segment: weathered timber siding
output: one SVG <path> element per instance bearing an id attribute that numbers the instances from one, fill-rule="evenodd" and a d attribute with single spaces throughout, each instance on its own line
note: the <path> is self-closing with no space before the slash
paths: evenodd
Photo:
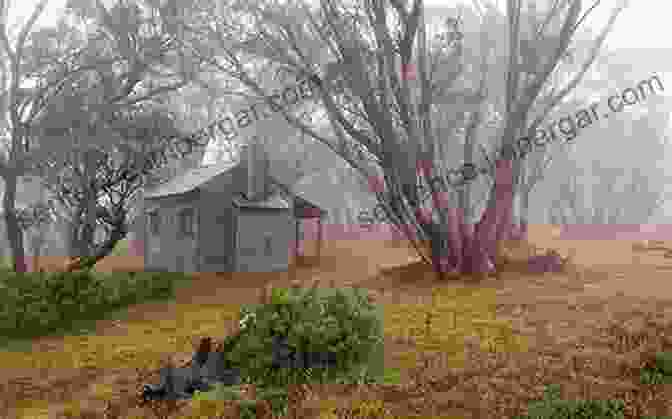
<path id="1" fill-rule="evenodd" d="M 201 216 L 199 220 L 202 233 L 200 240 L 200 260 L 202 272 L 230 272 L 234 270 L 234 264 L 235 246 L 233 229 L 232 196 L 235 189 L 233 171 L 220 174 L 200 187 L 202 191 L 201 200 Z"/>
<path id="2" fill-rule="evenodd" d="M 233 270 L 234 262 L 233 258 L 234 252 L 233 220 L 231 199 L 229 194 L 222 192 L 203 192 L 200 206 L 201 210 L 199 220 L 201 226 L 200 245 L 200 271 L 205 272 L 229 272 Z"/>
<path id="3" fill-rule="evenodd" d="M 195 237 L 179 237 L 178 232 L 178 212 L 187 207 L 192 207 L 196 209 L 196 216 L 198 220 L 198 201 L 199 195 L 198 190 L 184 195 L 171 196 L 148 200 L 145 207 L 146 211 L 158 210 L 161 222 L 158 236 L 153 236 L 149 231 L 150 225 L 146 222 L 147 234 L 147 246 L 146 267 L 151 268 L 165 269 L 175 272 L 193 272 L 198 270 L 197 257 L 197 241 L 200 228 L 195 226 Z"/>
<path id="4" fill-rule="evenodd" d="M 241 272 L 266 272 L 287 270 L 290 256 L 290 246 L 293 241 L 294 231 L 293 217 L 290 210 L 260 209 L 252 209 L 244 208 L 238 210 L 236 231 L 237 249 L 237 270 Z M 271 249 L 266 249 L 266 237 L 270 238 Z"/>

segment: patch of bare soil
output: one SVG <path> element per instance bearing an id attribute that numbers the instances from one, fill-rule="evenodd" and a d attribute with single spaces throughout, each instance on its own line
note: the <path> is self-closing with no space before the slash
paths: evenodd
<path id="1" fill-rule="evenodd" d="M 430 295 L 434 287 L 491 288 L 497 293 L 497 318 L 510 320 L 516 333 L 527 337 L 528 351 L 521 353 L 494 353 L 481 350 L 473 341 L 465 341 L 469 356 L 462 369 L 448 368 L 440 356 L 424 359 L 402 384 L 355 387 L 297 389 L 293 410 L 295 417 L 317 417 L 319 400 L 338 398 L 345 404 L 361 399 L 384 400 L 386 413 L 403 417 L 509 418 L 522 413 L 528 402 L 541 396 L 545 385 L 561 384 L 566 398 L 620 398 L 628 401 L 628 418 L 640 418 L 643 414 L 672 415 L 672 390 L 666 385 L 646 386 L 639 384 L 639 372 L 657 350 L 669 350 L 672 345 L 672 284 L 665 281 L 665 273 L 655 267 L 663 261 L 659 257 L 641 258 L 635 265 L 630 243 L 562 242 L 534 229 L 531 235 L 539 246 L 557 248 L 565 254 L 574 248 L 578 267 L 568 274 L 529 275 L 514 271 L 504 273 L 500 278 L 477 281 L 463 279 L 439 283 L 426 266 L 415 262 L 397 269 L 389 267 L 396 261 L 407 260 L 414 254 L 408 249 L 352 241 L 333 243 L 325 251 L 319 267 L 307 266 L 290 273 L 274 274 L 224 275 L 202 274 L 190 288 L 180 293 L 175 301 L 143 304 L 129 309 L 123 321 L 142 320 L 156 322 L 177 315 L 176 307 L 185 304 L 243 304 L 257 300 L 260 288 L 270 285 L 286 286 L 293 280 L 308 283 L 318 279 L 323 286 L 357 285 L 375 291 L 380 299 L 394 303 L 410 296 Z M 11 370 L 3 365 L 0 390 L 6 405 L 0 413 L 10 414 L 17 400 L 48 400 L 55 406 L 74 397 L 88 403 L 98 412 L 87 417 L 103 417 L 101 403 L 90 396 L 92 386 L 102 383 L 110 384 L 114 391 L 106 418 L 129 418 L 135 413 L 152 418 L 147 410 L 135 407 L 138 383 L 147 381 L 134 370 L 95 371 L 52 368 L 47 371 L 31 369 Z M 386 342 L 386 367 L 395 368 L 396 354 L 418 350 L 414 342 Z M 58 338 L 44 338 L 33 341 L 33 351 L 65 351 Z M 98 322 L 96 336 L 121 333 L 113 320 Z M 378 275 L 381 266 L 388 271 L 386 275 Z M 339 417 L 347 417 L 347 408 L 343 408 Z"/>
<path id="2" fill-rule="evenodd" d="M 142 270 L 144 265 L 144 258 L 140 256 L 108 256 L 99 262 L 96 266 L 96 270 L 107 272 L 111 272 L 117 270 Z M 48 272 L 61 270 L 70 259 L 65 256 L 40 256 L 36 263 L 34 258 L 29 258 L 28 265 L 31 270 L 37 270 L 41 269 Z"/>

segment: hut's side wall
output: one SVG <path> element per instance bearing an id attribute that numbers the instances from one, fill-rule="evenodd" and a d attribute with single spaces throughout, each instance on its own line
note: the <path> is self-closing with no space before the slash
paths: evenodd
<path id="1" fill-rule="evenodd" d="M 199 195 L 196 191 L 188 194 L 151 199 L 145 201 L 145 214 L 152 211 L 157 211 L 160 218 L 160 223 L 158 235 L 151 235 L 149 219 L 146 225 L 147 230 L 146 240 L 147 244 L 146 265 L 147 269 L 163 269 L 173 272 L 193 272 L 198 270 L 197 250 L 197 240 L 200 228 L 195 226 L 195 236 L 180 236 L 178 229 L 179 225 L 178 215 L 180 211 L 186 208 L 194 208 L 196 212 L 196 219 L 198 219 L 198 201 Z"/>

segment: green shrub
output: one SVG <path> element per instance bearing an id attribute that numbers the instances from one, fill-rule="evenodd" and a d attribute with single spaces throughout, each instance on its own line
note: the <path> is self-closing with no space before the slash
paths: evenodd
<path id="1" fill-rule="evenodd" d="M 230 351 L 225 350 L 226 358 L 232 365 L 241 370 L 243 380 L 270 387 L 292 383 L 348 377 L 362 378 L 360 376 L 383 377 L 382 355 L 383 339 L 382 317 L 377 308 L 370 303 L 366 295 L 352 288 L 340 289 L 313 288 L 309 289 L 273 289 L 270 303 L 242 307 L 241 312 L 241 333 L 236 337 L 231 337 L 225 343 Z M 337 366 L 319 371 L 276 367 L 272 365 L 274 336 L 286 337 L 291 348 L 298 352 L 331 352 L 337 355 Z"/>
<path id="2" fill-rule="evenodd" d="M 0 336 L 9 337 L 33 337 L 50 333 L 59 329 L 67 329 L 73 321 L 100 318 L 103 314 L 128 305 L 149 299 L 170 297 L 174 295 L 174 283 L 188 280 L 188 276 L 184 274 L 118 272 L 112 273 L 96 273 L 88 271 L 41 273 L 17 273 L 9 271 L 3 271 L 0 277 Z"/>
<path id="3" fill-rule="evenodd" d="M 552 385 L 547 387 L 543 400 L 531 403 L 528 409 L 527 415 L 518 418 L 520 419 L 625 419 L 625 402 L 621 400 L 563 400 L 560 396 L 560 387 L 557 385 Z"/>
<path id="4" fill-rule="evenodd" d="M 653 365 L 650 367 L 643 368 L 640 375 L 640 381 L 644 384 L 649 385 L 668 384 L 672 383 L 672 352 L 658 352 L 655 356 Z"/>
<path id="5" fill-rule="evenodd" d="M 647 385 L 657 385 L 664 384 L 672 382 L 669 376 L 664 375 L 659 371 L 655 369 L 648 369 L 646 368 L 641 370 L 640 379 L 641 383 Z"/>
<path id="6" fill-rule="evenodd" d="M 655 360 L 656 366 L 663 374 L 667 375 L 672 376 L 672 352 L 658 352 L 655 356 Z"/>
<path id="7" fill-rule="evenodd" d="M 45 296 L 49 303 L 57 307 L 62 316 L 61 320 L 65 320 L 71 318 L 76 318 L 86 313 L 98 301 L 104 286 L 102 282 L 97 280 L 90 272 L 84 271 L 79 271 L 70 273 L 60 272 L 45 275 L 39 278 L 40 283 L 47 286 L 42 288 L 46 291 Z"/>

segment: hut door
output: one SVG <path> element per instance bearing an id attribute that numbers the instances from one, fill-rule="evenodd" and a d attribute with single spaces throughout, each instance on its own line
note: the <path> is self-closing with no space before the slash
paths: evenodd
<path id="1" fill-rule="evenodd" d="M 195 209 L 191 207 L 187 207 L 180 210 L 178 214 L 178 239 L 180 243 L 179 251 L 176 255 L 177 272 L 188 272 L 192 273 L 196 271 L 196 244 L 197 230 L 196 213 Z"/>

